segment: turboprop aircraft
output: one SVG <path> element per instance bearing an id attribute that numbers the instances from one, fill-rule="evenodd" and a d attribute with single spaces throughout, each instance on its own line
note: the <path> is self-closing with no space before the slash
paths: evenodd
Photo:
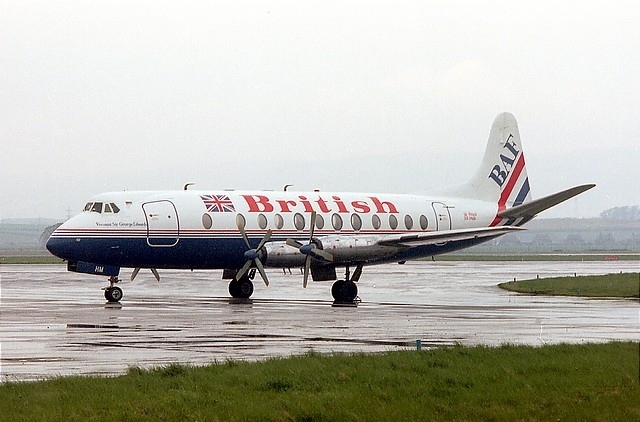
<path id="1" fill-rule="evenodd" d="M 233 298 L 249 298 L 253 292 L 253 279 L 257 270 L 266 286 L 270 283 L 265 268 L 303 268 L 302 285 L 306 287 L 310 275 L 314 281 L 334 281 L 331 294 L 337 303 L 353 303 L 359 293 L 356 284 L 365 266 L 424 258 L 470 247 L 511 232 L 522 230 L 521 226 L 542 211 L 592 188 L 594 184 L 581 185 L 532 201 L 519 132 L 515 118 L 510 113 L 502 113 L 494 120 L 481 166 L 467 183 L 429 195 L 329 192 L 187 190 L 167 191 L 130 191 L 103 193 L 90 199 L 81 213 L 71 218 L 55 230 L 46 245 L 50 252 L 68 262 L 68 271 L 109 276 L 109 286 L 104 288 L 108 302 L 119 302 L 124 294 L 117 285 L 121 268 L 132 268 L 131 281 L 142 268 L 150 269 L 159 281 L 159 269 L 222 269 L 222 279 L 229 279 L 229 292 Z M 337 280 L 338 269 L 344 269 L 344 278 Z"/>

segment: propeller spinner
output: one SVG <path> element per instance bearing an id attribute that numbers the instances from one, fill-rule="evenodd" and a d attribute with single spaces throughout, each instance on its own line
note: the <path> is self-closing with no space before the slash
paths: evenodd
<path id="1" fill-rule="evenodd" d="M 260 259 L 261 251 L 272 235 L 272 229 L 268 230 L 256 248 L 252 248 L 245 230 L 245 224 L 244 220 L 237 220 L 237 226 L 248 249 L 244 254 L 246 262 L 242 268 L 236 274 L 235 280 L 241 279 L 253 264 L 258 270 L 266 286 L 268 286 L 269 282 L 263 265 Z"/>

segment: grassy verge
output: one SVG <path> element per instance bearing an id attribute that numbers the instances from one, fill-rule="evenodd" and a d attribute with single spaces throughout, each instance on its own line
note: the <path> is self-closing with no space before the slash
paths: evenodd
<path id="1" fill-rule="evenodd" d="M 537 348 L 520 346 L 484 347 L 459 347 L 365 355 L 308 355 L 255 363 L 233 361 L 199 368 L 174 364 L 150 371 L 132 367 L 127 375 L 114 378 L 72 377 L 34 383 L 6 383 L 0 386 L 0 419 L 16 421 L 24 420 L 139 421 L 149 420 L 208 421 L 290 421 L 487 420 L 602 420 L 615 421 L 640 420 L 639 344 L 627 342 L 592 345 L 560 345 Z"/>
<path id="2" fill-rule="evenodd" d="M 490 254 L 453 253 L 435 256 L 435 261 L 556 261 L 560 262 L 565 261 L 636 261 L 640 260 L 640 254 L 634 253 L 630 253 L 618 254 L 612 251 L 611 253 L 575 254 L 554 254 L 550 253 L 526 254 L 498 254 L 500 253 Z"/>
<path id="3" fill-rule="evenodd" d="M 529 280 L 524 280 L 498 284 L 500 288 L 521 293 L 552 295 L 598 297 L 636 298 L 640 297 L 640 274 L 636 273 L 623 273 L 621 274 L 615 274 L 588 276 L 548 278 Z"/>
<path id="4" fill-rule="evenodd" d="M 63 263 L 63 260 L 59 258 L 52 255 L 43 255 L 31 256 L 27 255 L 25 256 L 0 256 L 0 265 L 5 264 L 54 264 Z"/>

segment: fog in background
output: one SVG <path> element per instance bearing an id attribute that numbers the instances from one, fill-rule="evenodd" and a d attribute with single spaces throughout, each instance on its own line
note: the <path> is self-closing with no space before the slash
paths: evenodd
<path id="1" fill-rule="evenodd" d="M 184 183 L 194 182 L 197 189 L 280 189 L 287 183 L 298 189 L 403 193 L 461 183 L 471 176 L 480 163 L 493 118 L 502 111 L 512 112 L 518 120 L 534 198 L 583 183 L 597 183 L 599 187 L 542 214 L 547 217 L 593 217 L 609 207 L 640 204 L 640 29 L 640 10 L 634 2 L 537 2 L 527 5 L 507 1 L 471 2 L 442 1 L 390 2 L 300 2 L 0 1 L 0 217 L 63 217 L 80 211 L 88 197 L 103 191 L 162 189 L 181 189 Z"/>

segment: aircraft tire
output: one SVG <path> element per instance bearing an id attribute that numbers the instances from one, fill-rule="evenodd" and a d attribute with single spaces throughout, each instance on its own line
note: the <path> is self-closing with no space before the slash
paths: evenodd
<path id="1" fill-rule="evenodd" d="M 232 297 L 244 299 L 249 298 L 252 294 L 254 289 L 253 284 L 250 279 L 243 279 L 237 280 L 232 280 L 229 284 L 229 292 Z"/>
<path id="2" fill-rule="evenodd" d="M 350 303 L 354 301 L 357 296 L 358 291 L 357 286 L 353 281 L 339 280 L 333 284 L 332 289 L 332 295 L 335 301 L 339 303 Z"/>
<path id="3" fill-rule="evenodd" d="M 111 287 L 106 289 L 104 294 L 106 300 L 113 303 L 118 302 L 122 299 L 123 295 L 123 294 L 122 290 L 118 287 Z"/>

